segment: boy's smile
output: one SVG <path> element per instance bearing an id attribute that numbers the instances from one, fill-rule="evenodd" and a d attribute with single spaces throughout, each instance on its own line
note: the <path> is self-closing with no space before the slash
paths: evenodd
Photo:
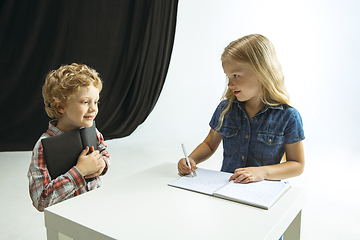
<path id="1" fill-rule="evenodd" d="M 95 115 L 90 115 L 92 116 L 85 116 L 83 117 L 90 120 L 94 120 L 95 119 Z"/>
<path id="2" fill-rule="evenodd" d="M 64 132 L 71 131 L 83 127 L 91 127 L 96 116 L 98 112 L 99 90 L 91 84 L 89 87 L 81 87 L 77 94 L 73 96 L 73 98 L 64 107 L 60 105 L 59 110 L 62 114 L 58 121 L 57 128 Z"/>

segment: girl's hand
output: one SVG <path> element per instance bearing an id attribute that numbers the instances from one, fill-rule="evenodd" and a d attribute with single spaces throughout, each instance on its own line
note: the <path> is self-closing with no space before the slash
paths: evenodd
<path id="1" fill-rule="evenodd" d="M 196 167 L 196 165 L 195 161 L 191 158 L 189 156 L 190 165 L 191 163 L 191 168 L 187 165 L 186 160 L 185 158 L 180 159 L 178 163 L 178 171 L 181 176 L 190 174 L 191 172 L 195 171 Z"/>
<path id="2" fill-rule="evenodd" d="M 236 183 L 248 183 L 261 181 L 265 179 L 265 172 L 263 168 L 261 167 L 248 167 L 246 168 L 239 168 L 235 170 L 234 174 L 230 177 L 229 181 L 235 180 L 233 181 Z"/>

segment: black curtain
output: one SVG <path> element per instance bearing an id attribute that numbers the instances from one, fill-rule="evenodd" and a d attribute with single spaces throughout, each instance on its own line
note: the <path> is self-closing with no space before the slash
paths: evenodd
<path id="1" fill-rule="evenodd" d="M 104 84 L 100 100 L 99 113 L 96 119 L 97 126 L 106 139 L 120 138 L 130 135 L 147 117 L 155 105 L 163 86 L 170 61 L 175 31 L 178 0 L 62 0 L 20 1 L 2 0 L 0 4 L 0 122 L 0 151 L 31 150 L 41 134 L 47 130 L 49 118 L 45 113 L 41 89 L 48 72 L 65 64 L 84 63 L 98 71 Z"/>

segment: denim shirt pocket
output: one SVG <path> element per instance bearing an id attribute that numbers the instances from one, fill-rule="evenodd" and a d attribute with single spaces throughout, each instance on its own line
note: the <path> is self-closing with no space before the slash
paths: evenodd
<path id="1" fill-rule="evenodd" d="M 228 126 L 224 125 L 219 131 L 219 133 L 221 133 L 223 141 L 223 145 L 224 151 L 225 154 L 230 155 L 235 153 L 239 151 L 240 145 L 240 136 L 238 135 L 240 130 L 240 127 L 234 126 Z"/>
<path id="2" fill-rule="evenodd" d="M 263 132 L 259 131 L 257 137 L 255 153 L 255 157 L 261 160 L 262 160 L 264 165 L 273 164 L 279 163 L 276 158 L 280 156 L 281 158 L 284 145 L 284 136 L 282 133 L 270 132 Z"/>

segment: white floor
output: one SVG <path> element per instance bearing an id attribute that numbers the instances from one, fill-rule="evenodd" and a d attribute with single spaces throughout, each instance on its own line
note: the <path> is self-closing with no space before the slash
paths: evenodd
<path id="1" fill-rule="evenodd" d="M 307 201 L 303 211 L 302 228 L 302 239 L 308 240 L 317 239 L 360 239 L 360 208 L 358 171 L 360 166 L 359 157 L 345 151 L 330 149 L 326 151 L 314 151 L 310 153 L 311 149 L 306 152 L 307 160 L 306 170 L 302 176 L 290 180 L 292 184 L 307 189 Z M 0 193 L 0 239 L 33 239 L 37 240 L 46 239 L 46 232 L 42 213 L 38 212 L 31 204 L 28 192 L 28 181 L 26 175 L 31 155 L 31 152 L 1 152 L 0 157 Z M 112 157 L 112 165 L 108 174 L 103 177 L 104 184 L 116 175 L 121 175 L 125 177 L 129 175 L 165 161 L 176 162 L 182 157 L 180 144 L 169 143 L 156 147 L 157 143 L 155 138 L 152 143 L 145 143 L 134 137 L 107 141 L 109 151 Z M 221 148 L 215 155 L 200 167 L 219 169 L 221 164 Z M 189 146 L 188 152 L 192 151 Z"/>

